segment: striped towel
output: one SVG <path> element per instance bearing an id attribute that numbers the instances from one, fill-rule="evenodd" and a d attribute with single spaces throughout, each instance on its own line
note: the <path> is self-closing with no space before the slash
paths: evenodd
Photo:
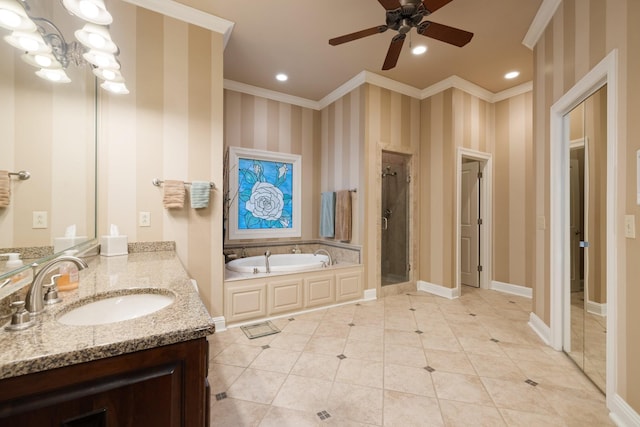
<path id="1" fill-rule="evenodd" d="M 195 209 L 205 208 L 208 207 L 209 203 L 211 187 L 209 182 L 205 181 L 193 181 L 191 185 L 191 190 L 190 194 L 191 202 L 191 207 Z"/>
<path id="2" fill-rule="evenodd" d="M 8 171 L 0 170 L 0 208 L 4 208 L 8 207 L 10 203 L 11 189 L 11 184 L 9 175 Z"/>
<path id="3" fill-rule="evenodd" d="M 163 186 L 163 204 L 166 209 L 178 208 L 182 208 L 184 204 L 185 192 L 184 181 L 169 180 L 165 180 Z"/>

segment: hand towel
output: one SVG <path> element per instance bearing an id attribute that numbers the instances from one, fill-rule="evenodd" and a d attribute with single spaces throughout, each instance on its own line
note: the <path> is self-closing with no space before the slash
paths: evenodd
<path id="1" fill-rule="evenodd" d="M 351 192 L 348 190 L 343 190 L 336 193 L 335 234 L 335 239 L 341 241 L 351 241 L 352 215 Z"/>
<path id="2" fill-rule="evenodd" d="M 335 205 L 335 192 L 322 192 L 321 195 L 320 232 L 320 237 L 334 237 Z"/>
<path id="3" fill-rule="evenodd" d="M 175 180 L 165 180 L 163 186 L 164 191 L 163 198 L 163 204 L 166 209 L 178 208 L 182 208 L 184 204 L 185 191 L 184 182 Z"/>
<path id="4" fill-rule="evenodd" d="M 191 202 L 191 207 L 194 209 L 206 208 L 209 204 L 210 193 L 211 189 L 210 183 L 207 181 L 193 181 L 191 185 L 191 190 L 190 194 Z"/>
<path id="5" fill-rule="evenodd" d="M 0 170 L 0 208 L 5 208 L 9 206 L 10 202 L 11 188 L 11 184 L 10 177 L 8 171 Z"/>

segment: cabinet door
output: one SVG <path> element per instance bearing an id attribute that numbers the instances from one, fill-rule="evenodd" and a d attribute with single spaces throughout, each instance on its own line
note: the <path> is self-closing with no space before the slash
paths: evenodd
<path id="1" fill-rule="evenodd" d="M 229 323 L 237 321 L 246 320 L 254 318 L 266 316 L 267 312 L 266 295 L 266 283 L 259 284 L 239 285 L 226 285 L 225 294 L 225 316 Z"/>
<path id="2" fill-rule="evenodd" d="M 268 313 L 273 314 L 300 309 L 302 308 L 304 303 L 303 298 L 303 284 L 302 279 L 291 279 L 289 280 L 282 280 L 275 282 L 270 282 L 268 285 Z"/>
<path id="3" fill-rule="evenodd" d="M 336 274 L 336 301 L 346 301 L 362 297 L 362 288 L 361 271 L 356 272 L 340 273 Z"/>
<path id="4" fill-rule="evenodd" d="M 315 275 L 304 278 L 304 287 L 305 307 L 311 307 L 321 305 L 335 303 L 335 283 L 334 276 L 331 272 L 330 274 Z"/>

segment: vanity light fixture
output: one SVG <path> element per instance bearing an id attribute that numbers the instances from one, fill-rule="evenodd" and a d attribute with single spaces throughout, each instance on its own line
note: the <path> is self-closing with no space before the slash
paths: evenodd
<path id="1" fill-rule="evenodd" d="M 517 71 L 513 71 L 506 73 L 504 76 L 505 79 L 513 79 L 519 76 L 520 73 Z"/>
<path id="2" fill-rule="evenodd" d="M 27 0 L 0 0 L 0 27 L 10 30 L 11 34 L 4 37 L 6 42 L 25 52 L 21 57 L 28 64 L 38 68 L 36 75 L 47 80 L 60 83 L 71 81 L 64 70 L 73 62 L 76 66 L 89 64 L 94 74 L 105 82 L 100 86 L 109 91 L 120 94 L 128 93 L 117 57 L 120 50 L 110 37 L 108 26 L 114 19 L 107 10 L 103 0 L 61 0 L 62 4 L 68 12 L 86 21 L 83 27 L 74 32 L 78 42 L 67 42 L 59 28 L 49 19 L 33 16 Z"/>

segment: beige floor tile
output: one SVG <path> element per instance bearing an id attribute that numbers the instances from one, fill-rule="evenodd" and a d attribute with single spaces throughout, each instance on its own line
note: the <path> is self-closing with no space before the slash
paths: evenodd
<path id="1" fill-rule="evenodd" d="M 460 344 L 466 353 L 471 353 L 492 356 L 505 357 L 506 355 L 497 343 L 485 337 L 458 337 Z"/>
<path id="2" fill-rule="evenodd" d="M 431 374 L 437 397 L 441 399 L 484 405 L 492 405 L 493 403 L 490 397 L 478 376 L 458 374 L 436 371 Z"/>
<path id="3" fill-rule="evenodd" d="M 368 341 L 354 340 L 348 339 L 344 350 L 343 354 L 349 358 L 369 360 L 382 362 L 384 359 L 384 347 L 381 340 Z"/>
<path id="4" fill-rule="evenodd" d="M 305 347 L 304 351 L 307 352 L 336 356 L 343 353 L 346 343 L 346 339 L 342 338 L 332 337 L 317 337 L 313 336 L 309 341 Z"/>
<path id="5" fill-rule="evenodd" d="M 246 400 L 259 403 L 271 404 L 273 400 L 287 376 L 286 374 L 247 368 L 243 374 L 235 381 L 227 391 L 227 395 L 232 398 L 237 399 Z"/>
<path id="6" fill-rule="evenodd" d="M 383 343 L 384 333 L 384 329 L 380 327 L 362 326 L 357 324 L 351 328 L 348 336 L 349 340 L 355 340 L 373 342 L 378 342 L 381 344 Z"/>
<path id="7" fill-rule="evenodd" d="M 384 393 L 384 410 L 383 414 L 384 420 L 383 426 L 395 426 L 399 427 L 414 426 L 444 426 L 437 399 L 428 397 L 386 390 Z"/>
<path id="8" fill-rule="evenodd" d="M 497 407 L 535 413 L 539 413 L 549 415 L 557 415 L 557 413 L 549 403 L 545 399 L 541 391 L 534 387 L 522 381 L 507 380 L 490 378 L 482 378 L 482 382 L 485 386 L 494 402 Z"/>
<path id="9" fill-rule="evenodd" d="M 384 340 L 385 346 L 395 345 L 408 346 L 422 348 L 421 340 L 420 339 L 420 335 L 414 331 L 409 332 L 390 329 L 386 329 L 384 332 Z"/>
<path id="10" fill-rule="evenodd" d="M 302 314 L 297 315 L 294 317 L 298 320 L 321 321 L 324 319 L 328 311 L 327 309 L 321 309 L 319 310 L 309 311 L 309 312 Z"/>
<path id="11" fill-rule="evenodd" d="M 418 395 L 432 397 L 436 397 L 431 375 L 429 372 L 423 368 L 414 367 L 391 364 L 384 364 L 384 390 L 391 390 Z"/>
<path id="12" fill-rule="evenodd" d="M 517 381 L 523 381 L 529 378 L 516 366 L 516 365 L 512 360 L 507 357 L 500 357 L 477 354 L 473 354 L 469 353 L 468 357 L 479 376 L 483 377 L 503 379 L 509 379 Z"/>
<path id="13" fill-rule="evenodd" d="M 428 349 L 430 350 L 425 350 L 428 365 L 438 371 L 465 374 L 472 375 L 476 375 L 476 371 L 469 360 L 466 353 L 462 352 L 453 352 Z"/>
<path id="14" fill-rule="evenodd" d="M 245 368 L 229 365 L 225 365 L 213 363 L 209 363 L 209 373 L 208 378 L 211 389 L 211 394 L 214 395 L 222 392 L 226 392 L 236 379 L 244 372 Z"/>
<path id="15" fill-rule="evenodd" d="M 431 349 L 436 350 L 450 351 L 454 352 L 463 350 L 458 340 L 455 336 L 447 336 L 431 335 L 423 334 L 420 338 L 424 349 L 427 350 Z"/>
<path id="16" fill-rule="evenodd" d="M 319 418 L 312 413 L 307 411 L 299 411 L 281 407 L 271 406 L 269 412 L 264 417 L 259 425 L 261 427 L 316 427 L 319 423 Z"/>
<path id="17" fill-rule="evenodd" d="M 508 426 L 511 427 L 538 427 L 542 426 L 547 427 L 567 427 L 566 422 L 558 415 L 548 415 L 502 408 L 499 410 Z"/>
<path id="18" fill-rule="evenodd" d="M 417 330 L 417 324 L 412 314 L 407 315 L 397 314 L 395 311 L 393 315 L 386 315 L 384 321 L 384 325 L 385 329 L 392 329 L 408 331 L 413 331 Z"/>
<path id="19" fill-rule="evenodd" d="M 334 356 L 323 355 L 314 353 L 303 352 L 298 359 L 291 371 L 291 374 L 307 377 L 333 381 L 340 364 L 340 359 Z"/>
<path id="20" fill-rule="evenodd" d="M 313 335 L 318 326 L 320 322 L 319 320 L 313 320 L 297 319 L 291 321 L 284 327 L 283 332 L 307 335 Z"/>
<path id="21" fill-rule="evenodd" d="M 212 427 L 247 427 L 258 426 L 270 407 L 267 405 L 243 400 L 239 400 L 231 398 L 227 398 L 212 404 L 210 416 Z"/>
<path id="22" fill-rule="evenodd" d="M 484 406 L 445 400 L 440 399 L 439 403 L 443 418 L 446 426 L 451 427 L 466 427 L 470 426 L 479 427 L 497 427 L 506 425 L 498 409 L 492 406 Z"/>
<path id="23" fill-rule="evenodd" d="M 222 332 L 217 332 L 212 335 L 208 336 L 207 339 L 209 346 L 209 357 L 210 359 L 216 356 L 230 345 L 234 343 L 241 335 L 245 335 L 237 328 L 233 328 Z"/>
<path id="24" fill-rule="evenodd" d="M 342 323 L 338 323 L 333 317 L 331 321 L 322 321 L 319 325 L 314 334 L 315 337 L 324 336 L 336 337 L 343 338 L 347 338 L 351 331 L 351 326 L 349 326 L 348 322 Z"/>
<path id="25" fill-rule="evenodd" d="M 533 346 L 521 344 L 513 343 L 504 343 L 500 342 L 499 345 L 509 358 L 513 360 L 520 361 L 525 360 L 534 361 L 538 361 L 547 359 L 546 353 L 542 349 L 540 346 Z"/>
<path id="26" fill-rule="evenodd" d="M 250 339 L 243 333 L 236 341 L 237 344 L 248 345 L 256 347 L 261 347 L 269 344 L 276 338 L 278 334 L 273 334 L 261 337 Z"/>
<path id="27" fill-rule="evenodd" d="M 384 362 L 388 364 L 394 364 L 424 368 L 423 367 L 427 366 L 427 362 L 423 348 L 393 345 L 394 346 L 385 346 L 384 355 Z"/>
<path id="28" fill-rule="evenodd" d="M 380 362 L 358 359 L 347 358 L 340 361 L 340 365 L 336 373 L 335 381 L 344 383 L 360 385 L 370 387 L 382 388 L 383 384 L 383 363 Z"/>
<path id="29" fill-rule="evenodd" d="M 356 422 L 378 425 L 382 425 L 383 397 L 383 393 L 382 389 L 360 386 L 335 382 L 329 397 L 327 410 L 332 416 L 340 420 L 348 420 Z"/>
<path id="30" fill-rule="evenodd" d="M 274 348 L 284 349 L 294 351 L 302 351 L 305 347 L 310 339 L 311 339 L 311 335 L 306 335 L 290 333 L 284 332 L 277 334 L 273 341 L 269 345 Z"/>
<path id="31" fill-rule="evenodd" d="M 245 367 L 249 366 L 258 355 L 262 352 L 262 348 L 240 344 L 234 344 L 236 343 L 230 345 L 212 360 L 216 363 Z"/>
<path id="32" fill-rule="evenodd" d="M 332 382 L 330 381 L 313 378 L 302 377 L 294 375 L 289 375 L 279 391 L 273 402 L 273 406 L 283 407 L 297 410 L 308 411 L 315 413 L 323 410 L 327 410 L 327 401 L 332 388 Z"/>
<path id="33" fill-rule="evenodd" d="M 289 373 L 301 354 L 301 352 L 297 352 L 274 348 L 267 348 L 262 351 L 254 360 L 249 367 L 254 369 L 258 369 L 276 372 Z"/>

